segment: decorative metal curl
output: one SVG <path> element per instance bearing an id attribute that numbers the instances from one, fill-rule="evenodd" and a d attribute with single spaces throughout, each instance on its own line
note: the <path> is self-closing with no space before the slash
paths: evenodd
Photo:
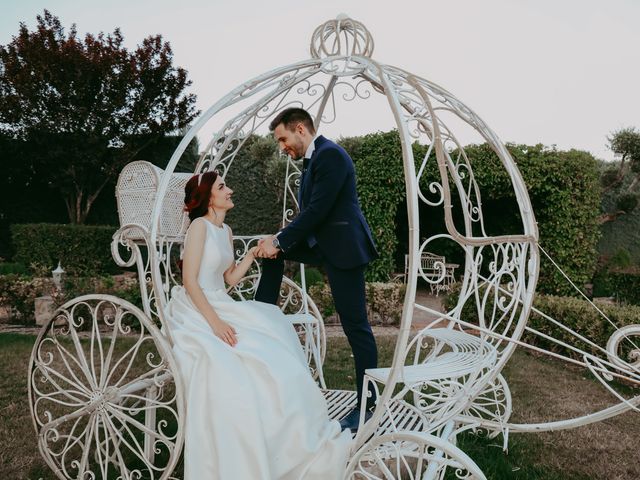
<path id="1" fill-rule="evenodd" d="M 627 353 L 628 361 L 624 361 L 619 354 L 619 350 L 623 341 L 628 340 L 632 337 L 640 337 L 640 325 L 628 325 L 617 330 L 613 333 L 607 342 L 606 349 L 609 361 L 624 370 L 631 370 L 640 373 L 640 350 L 633 343 L 634 348 Z"/>

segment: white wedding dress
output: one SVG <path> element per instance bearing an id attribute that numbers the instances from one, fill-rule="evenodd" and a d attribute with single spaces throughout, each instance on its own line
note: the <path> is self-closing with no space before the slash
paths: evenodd
<path id="1" fill-rule="evenodd" d="M 207 225 L 206 239 L 199 272 L 198 281 L 208 300 L 220 318 L 236 329 L 238 342 L 233 348 L 216 336 L 205 319 L 194 306 L 183 287 L 174 287 L 165 313 L 175 342 L 173 348 L 186 392 L 185 480 L 272 480 L 281 479 L 330 480 L 343 478 L 351 441 L 350 431 L 341 432 L 338 421 L 329 421 L 325 399 L 309 372 L 297 334 L 277 306 L 255 301 L 235 301 L 225 291 L 223 273 L 234 260 L 227 226 L 219 227 L 200 217 Z"/>

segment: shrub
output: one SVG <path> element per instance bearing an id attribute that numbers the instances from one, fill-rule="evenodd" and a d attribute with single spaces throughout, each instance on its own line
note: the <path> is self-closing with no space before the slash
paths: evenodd
<path id="1" fill-rule="evenodd" d="M 624 303 L 635 305 L 640 305 L 640 272 L 632 272 L 617 271 L 610 273 L 610 278 L 612 288 L 618 300 Z"/>
<path id="2" fill-rule="evenodd" d="M 324 283 L 324 276 L 318 269 L 306 267 L 305 270 L 305 276 L 306 286 L 309 290 L 312 286 Z M 301 277 L 300 270 L 297 271 L 299 272 L 295 275 L 294 280 L 297 284 L 301 285 Z"/>
<path id="3" fill-rule="evenodd" d="M 404 296 L 406 289 L 406 285 L 394 283 L 366 282 L 366 291 L 367 310 L 370 323 L 374 324 L 389 325 L 393 325 L 398 324 L 401 318 Z M 324 319 L 335 314 L 335 308 L 329 285 L 325 284 L 321 285 L 317 284 L 309 289 L 309 294 L 318 307 Z"/>
<path id="4" fill-rule="evenodd" d="M 535 300 L 534 306 L 542 312 L 602 347 L 605 347 L 610 337 L 615 332 L 615 327 L 599 314 L 588 302 L 576 298 L 539 295 Z M 530 318 L 528 325 L 556 339 L 598 356 L 603 356 L 599 350 L 585 343 L 575 339 L 575 337 L 565 330 L 547 321 L 537 314 L 533 313 Z M 617 327 L 640 323 L 640 307 L 630 306 L 621 306 L 601 304 L 597 305 Z M 524 338 L 525 342 L 580 360 L 584 360 L 581 355 L 538 336 L 526 334 Z"/>
<path id="5" fill-rule="evenodd" d="M 324 319 L 331 317 L 336 312 L 330 288 L 328 284 L 317 284 L 308 288 L 309 295 L 315 303 Z"/>
<path id="6" fill-rule="evenodd" d="M 38 296 L 50 295 L 53 299 L 56 307 L 76 297 L 86 294 L 94 293 L 103 294 L 110 294 L 128 301 L 140 307 L 142 303 L 137 279 L 133 277 L 125 277 L 116 282 L 112 276 L 100 277 L 65 277 L 62 292 L 57 291 L 51 278 L 31 277 L 20 275 L 1 275 L 0 280 L 0 305 L 11 309 L 15 319 L 23 324 L 31 324 L 34 320 L 34 301 Z"/>
<path id="7" fill-rule="evenodd" d="M 44 295 L 53 295 L 55 291 L 52 278 L 34 278 L 24 275 L 10 274 L 0 276 L 0 306 L 6 307 L 10 309 L 14 319 L 24 324 L 34 323 L 34 300 L 38 297 Z"/>
<path id="8" fill-rule="evenodd" d="M 611 297 L 614 293 L 614 287 L 610 272 L 606 269 L 599 269 L 596 273 L 593 278 L 593 297 Z"/>
<path id="9" fill-rule="evenodd" d="M 11 226 L 12 237 L 16 252 L 13 260 L 30 266 L 34 276 L 50 276 L 53 268 L 60 262 L 63 268 L 69 276 L 97 276 L 119 272 L 111 256 L 110 247 L 112 236 L 117 228 L 109 226 L 95 226 L 64 224 L 23 224 Z"/>
<path id="10" fill-rule="evenodd" d="M 596 248 L 600 233 L 598 221 L 600 214 L 600 201 L 599 172 L 597 160 L 589 153 L 575 150 L 561 151 L 541 145 L 530 146 L 507 144 L 508 149 L 522 175 L 529 193 L 539 230 L 540 244 L 577 285 L 589 283 L 596 269 L 597 255 Z M 509 186 L 508 178 L 497 157 L 487 144 L 464 147 L 473 164 L 474 175 L 482 194 L 483 205 L 496 200 L 502 203 L 515 199 L 513 189 Z M 538 290 L 543 293 L 558 295 L 576 295 L 572 288 L 541 252 L 541 263 Z M 499 222 L 512 225 L 511 230 L 519 224 L 519 213 L 515 215 L 498 215 Z"/>
<path id="11" fill-rule="evenodd" d="M 612 257 L 608 258 L 604 257 L 605 261 L 599 267 L 593 279 L 594 288 L 593 297 L 600 297 L 605 296 L 614 297 L 620 302 L 633 305 L 640 305 L 640 270 L 636 267 L 631 266 L 630 255 L 627 249 L 621 248 Z"/>
<path id="12" fill-rule="evenodd" d="M 273 234 L 281 227 L 285 175 L 286 161 L 278 155 L 278 148 L 274 138 L 270 135 L 264 137 L 257 135 L 250 135 L 237 153 L 227 173 L 225 181 L 235 191 L 233 196 L 235 207 L 228 213 L 225 221 L 231 226 L 235 235 Z M 287 204 L 291 209 L 291 200 Z"/>
<path id="13" fill-rule="evenodd" d="M 398 325 L 401 319 L 404 297 L 406 290 L 406 285 L 395 283 L 372 282 L 366 284 L 367 304 L 369 311 L 369 319 L 371 323 L 379 323 L 383 325 Z"/>
<path id="14" fill-rule="evenodd" d="M 610 337 L 616 328 L 592 306 L 584 300 L 572 297 L 565 297 L 537 294 L 534 300 L 534 307 L 541 312 L 552 318 L 601 347 L 605 347 Z M 540 315 L 532 312 L 529 317 L 527 325 L 532 328 L 555 339 L 598 356 L 603 355 L 599 350 L 577 339 L 571 334 L 556 324 L 550 322 Z M 634 306 L 620 306 L 604 304 L 597 305 L 617 327 L 640 323 L 640 307 Z M 527 343 L 583 361 L 582 355 L 532 333 L 525 332 L 522 340 Z M 462 320 L 470 323 L 477 324 L 478 318 L 474 300 L 470 299 L 464 306 L 461 315 Z M 453 294 L 449 295 L 445 303 L 447 310 L 451 310 L 455 305 L 458 299 L 459 289 L 454 287 Z"/>
<path id="15" fill-rule="evenodd" d="M 632 261 L 631 256 L 628 250 L 624 248 L 619 248 L 611 258 L 609 262 L 609 267 L 614 268 L 627 268 L 632 265 Z"/>

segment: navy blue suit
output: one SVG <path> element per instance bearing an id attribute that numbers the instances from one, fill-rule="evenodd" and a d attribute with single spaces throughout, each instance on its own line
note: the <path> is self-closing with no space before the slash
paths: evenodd
<path id="1" fill-rule="evenodd" d="M 328 276 L 334 302 L 354 356 L 358 397 L 360 403 L 364 370 L 377 367 L 377 347 L 367 318 L 364 273 L 367 264 L 378 256 L 369 227 L 363 215 L 358 202 L 353 161 L 342 147 L 320 135 L 315 141 L 315 150 L 309 161 L 305 159 L 298 198 L 300 209 L 298 216 L 277 235 L 282 250 L 275 259 L 263 259 L 262 274 L 255 299 L 273 304 L 277 303 L 285 259 L 311 264 L 322 264 Z"/>

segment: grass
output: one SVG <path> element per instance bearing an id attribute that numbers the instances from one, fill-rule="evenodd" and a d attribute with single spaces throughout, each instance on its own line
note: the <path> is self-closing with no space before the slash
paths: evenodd
<path id="1" fill-rule="evenodd" d="M 478 463 L 489 479 L 544 480 L 576 480 L 597 479 L 612 480 L 635 479 L 640 477 L 640 463 L 637 451 L 637 440 L 640 435 L 640 416 L 633 412 L 624 414 L 604 422 L 568 431 L 537 434 L 510 434 L 508 454 L 502 451 L 502 438 L 489 439 L 471 434 L 460 435 L 458 445 Z M 539 357 L 517 351 L 504 372 L 512 391 L 514 406 L 513 422 L 533 422 L 569 417 L 597 410 L 615 402 L 598 383 L 582 372 L 551 359 Z M 29 358 L 35 335 L 0 333 L 0 436 L 3 440 L 0 450 L 0 479 L 40 479 L 47 480 L 56 478 L 43 461 L 37 449 L 36 438 L 27 403 L 27 371 Z M 325 364 L 325 377 L 330 388 L 353 389 L 352 358 L 345 338 L 328 338 L 327 358 Z M 395 345 L 395 337 L 379 337 L 380 364 L 389 366 Z"/>

